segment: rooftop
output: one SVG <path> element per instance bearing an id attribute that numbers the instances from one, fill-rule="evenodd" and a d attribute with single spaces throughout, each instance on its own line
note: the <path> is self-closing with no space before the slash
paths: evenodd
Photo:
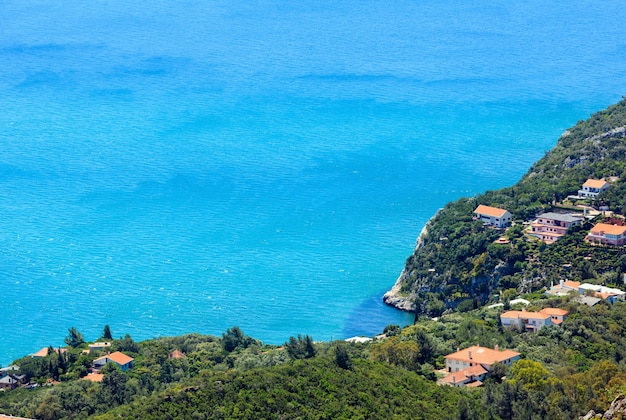
<path id="1" fill-rule="evenodd" d="M 494 207 L 492 207 L 484 205 L 479 205 L 473 213 L 482 214 L 492 217 L 500 217 L 504 216 L 507 210 Z"/>
<path id="2" fill-rule="evenodd" d="M 580 216 L 573 215 L 570 213 L 565 214 L 561 213 L 547 212 L 549 213 L 544 213 L 537 216 L 537 218 L 543 218 L 562 222 L 566 222 L 571 223 L 580 221 L 584 218 L 581 214 Z"/>
<path id="3" fill-rule="evenodd" d="M 591 229 L 591 233 L 597 235 L 602 234 L 623 235 L 626 231 L 626 226 L 620 226 L 602 223 L 598 223 Z"/>
<path id="4" fill-rule="evenodd" d="M 583 185 L 583 187 L 596 188 L 600 189 L 607 185 L 609 183 L 603 180 L 593 179 L 589 178 Z"/>
<path id="5" fill-rule="evenodd" d="M 463 361 L 478 363 L 486 365 L 491 365 L 498 362 L 502 362 L 518 356 L 521 354 L 511 350 L 496 350 L 489 348 L 478 346 L 472 346 L 467 348 L 445 356 L 446 359 L 462 360 Z"/>

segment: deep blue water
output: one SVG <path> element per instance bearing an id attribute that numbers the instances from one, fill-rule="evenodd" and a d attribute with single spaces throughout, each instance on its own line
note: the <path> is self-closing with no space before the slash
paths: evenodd
<path id="1" fill-rule="evenodd" d="M 45 346 L 61 344 L 70 326 L 75 326 L 93 341 L 108 323 L 116 337 L 129 333 L 137 339 L 193 332 L 219 334 L 234 324 L 265 342 L 280 343 L 301 332 L 318 340 L 379 333 L 389 323 L 407 324 L 413 317 L 383 306 L 380 296 L 392 286 L 428 217 L 450 200 L 510 185 L 553 145 L 565 129 L 626 95 L 626 7 L 615 1 L 475 3 L 463 6 L 451 1 L 400 1 L 396 2 L 322 1 L 304 4 L 288 1 L 221 2 L 217 1 L 56 2 L 6 0 L 0 3 L 0 291 L 3 307 L 0 319 L 0 362 L 4 363 Z"/>

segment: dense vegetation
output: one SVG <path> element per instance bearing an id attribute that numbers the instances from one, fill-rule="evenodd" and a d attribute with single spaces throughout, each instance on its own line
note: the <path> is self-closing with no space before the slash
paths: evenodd
<path id="1" fill-rule="evenodd" d="M 529 311 L 551 306 L 570 310 L 570 315 L 561 326 L 546 327 L 536 334 L 503 329 L 499 321 L 500 308 L 487 308 L 446 314 L 439 319 L 420 318 L 415 325 L 403 329 L 389 325 L 385 338 L 362 344 L 341 342 L 315 343 L 310 336 L 292 337 L 283 347 L 268 346 L 247 336 L 236 326 L 218 337 L 193 334 L 136 343 L 129 336 L 113 341 L 114 349 L 122 348 L 135 358 L 135 368 L 124 372 L 109 364 L 101 384 L 78 379 L 76 375 L 98 355 L 82 355 L 85 343 L 69 349 L 64 363 L 60 364 L 57 352 L 38 360 L 28 357 L 16 361 L 32 382 L 43 384 L 56 373 L 62 382 L 54 385 L 0 392 L 0 412 L 41 419 L 126 418 L 167 419 L 250 418 L 326 418 L 526 419 L 531 418 L 572 419 L 590 410 L 605 410 L 617 395 L 626 391 L 626 304 L 600 303 L 592 307 L 581 305 L 570 297 L 548 298 L 536 293 L 527 296 L 531 301 Z M 435 382 L 444 366 L 444 355 L 474 344 L 514 349 L 522 353 L 522 359 L 511 367 L 497 366 L 482 388 L 468 389 L 439 386 Z M 167 356 L 177 348 L 187 355 L 182 359 L 171 359 Z"/>
<path id="2" fill-rule="evenodd" d="M 427 224 L 427 231 L 412 255 L 408 258 L 401 279 L 401 293 L 415 302 L 416 312 L 439 316 L 444 310 L 462 304 L 462 308 L 475 307 L 489 299 L 496 290 L 501 292 L 511 289 L 520 293 L 536 290 L 560 279 L 614 284 L 626 269 L 626 250 L 594 247 L 584 243 L 584 237 L 593 223 L 601 220 L 603 215 L 581 227 L 579 233 L 548 247 L 541 242 L 530 240 L 523 233 L 523 223 L 532 220 L 537 214 L 560 207 L 581 210 L 576 204 L 592 204 L 596 207 L 606 206 L 618 215 L 623 215 L 626 209 L 626 99 L 578 124 L 563 134 L 555 147 L 533 166 L 525 176 L 513 187 L 487 192 L 474 198 L 465 198 L 448 204 Z M 505 232 L 483 227 L 482 222 L 472 220 L 472 211 L 480 204 L 508 209 L 514 216 L 516 224 Z M 611 187 L 592 202 L 570 202 L 567 195 L 575 194 L 587 178 L 606 178 L 613 177 Z M 501 234 L 511 241 L 509 245 L 493 243 Z"/>

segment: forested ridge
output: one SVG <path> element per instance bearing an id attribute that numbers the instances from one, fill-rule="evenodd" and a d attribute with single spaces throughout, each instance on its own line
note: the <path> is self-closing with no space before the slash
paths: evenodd
<path id="1" fill-rule="evenodd" d="M 622 217 L 626 210 L 626 99 L 618 103 L 578 123 L 562 135 L 554 148 L 530 168 L 527 174 L 514 186 L 450 202 L 430 220 L 418 246 L 407 260 L 399 282 L 400 294 L 410 301 L 417 312 L 437 316 L 448 308 L 482 304 L 497 294 L 507 290 L 521 292 L 537 291 L 561 279 L 609 284 L 615 284 L 626 269 L 626 252 L 624 248 L 593 247 L 584 241 L 585 235 L 595 222 L 603 221 L 603 215 L 588 221 L 570 236 L 550 246 L 528 238 L 524 233 L 525 225 L 540 213 L 551 211 L 582 211 L 580 205 L 604 208 Z M 506 209 L 513 214 L 515 225 L 504 232 L 484 227 L 481 221 L 472 220 L 473 212 L 479 204 Z M 567 198 L 576 193 L 588 178 L 611 180 L 611 187 L 591 203 L 587 200 L 574 201 Z M 511 243 L 501 244 L 493 242 L 502 235 Z"/>

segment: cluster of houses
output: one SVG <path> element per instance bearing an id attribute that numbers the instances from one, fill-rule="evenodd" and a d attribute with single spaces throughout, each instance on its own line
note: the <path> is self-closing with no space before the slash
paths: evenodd
<path id="1" fill-rule="evenodd" d="M 582 283 L 575 281 L 565 281 L 561 280 L 558 285 L 554 285 L 545 293 L 554 296 L 566 296 L 573 292 L 575 292 L 582 296 L 589 297 L 593 297 L 601 300 L 605 300 L 610 303 L 615 303 L 619 301 L 626 301 L 626 292 L 615 288 L 610 288 L 605 286 L 586 283 Z"/>
<path id="2" fill-rule="evenodd" d="M 539 215 L 531 222 L 527 231 L 527 235 L 538 239 L 548 244 L 552 244 L 567 234 L 568 230 L 573 227 L 582 225 L 584 218 L 583 214 L 547 212 Z M 600 244 L 612 246 L 619 246 L 626 245 L 626 222 L 614 218 L 610 223 L 597 223 L 590 231 L 586 237 L 587 241 L 594 244 Z M 482 221 L 484 225 L 500 229 L 509 226 L 512 222 L 512 215 L 508 210 L 480 204 L 474 211 L 474 219 Z M 573 198 L 590 198 L 594 199 L 611 185 L 605 180 L 588 179 L 583 185 L 577 196 L 569 196 Z"/>
<path id="3" fill-rule="evenodd" d="M 121 371 L 126 371 L 134 367 L 134 359 L 120 351 L 116 351 L 112 353 L 108 351 L 106 355 L 94 359 L 88 374 L 83 379 L 95 382 L 101 382 L 104 376 L 101 372 L 102 368 L 110 363 L 115 364 Z M 26 385 L 26 375 L 18 374 L 20 368 L 14 365 L 0 369 L 0 390 L 11 389 Z M 86 354 L 93 354 L 97 352 L 104 352 L 111 347 L 111 342 L 96 342 L 88 345 L 88 349 L 82 352 Z M 29 356 L 33 358 L 42 358 L 48 356 L 51 350 L 59 354 L 65 353 L 68 348 L 57 348 L 45 347 Z M 177 349 L 168 354 L 168 358 L 173 359 L 183 359 L 187 356 L 182 352 Z"/>
<path id="4" fill-rule="evenodd" d="M 0 390 L 13 389 L 20 385 L 25 383 L 25 375 L 18 374 L 19 370 L 19 366 L 14 365 L 3 368 L 0 369 Z"/>

